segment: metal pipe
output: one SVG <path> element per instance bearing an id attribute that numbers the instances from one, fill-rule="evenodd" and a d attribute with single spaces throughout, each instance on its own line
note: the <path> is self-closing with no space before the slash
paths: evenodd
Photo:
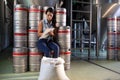
<path id="1" fill-rule="evenodd" d="M 100 56 L 99 55 L 100 43 L 100 37 L 101 25 L 101 5 L 97 5 L 97 29 L 96 42 L 96 57 Z"/>
<path id="2" fill-rule="evenodd" d="M 77 31 L 76 32 L 77 28 L 76 30 L 77 26 L 77 23 L 74 23 L 74 48 L 76 48 L 76 33 Z"/>

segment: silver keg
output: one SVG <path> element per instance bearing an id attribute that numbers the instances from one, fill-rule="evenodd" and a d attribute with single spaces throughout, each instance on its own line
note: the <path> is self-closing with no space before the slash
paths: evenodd
<path id="1" fill-rule="evenodd" d="M 110 17 L 112 16 L 108 17 L 107 21 L 108 20 L 107 24 L 108 26 L 108 33 L 107 31 L 108 35 L 107 33 L 108 40 L 107 45 L 108 45 L 107 58 L 110 59 L 119 59 L 119 55 L 120 49 L 119 50 L 120 46 L 120 37 L 119 39 L 120 33 L 120 18 L 118 17 Z"/>
<path id="2" fill-rule="evenodd" d="M 38 40 L 37 29 L 29 29 L 29 33 L 28 35 L 29 41 L 28 39 L 29 44 L 28 42 L 29 47 L 36 47 L 36 44 Z"/>
<path id="3" fill-rule="evenodd" d="M 22 4 L 17 4 L 16 6 L 15 4 L 14 11 L 14 47 L 27 47 L 27 14 L 28 10 L 26 6 Z"/>
<path id="4" fill-rule="evenodd" d="M 26 29 L 27 25 L 27 21 L 21 20 L 18 20 L 14 21 L 14 28 L 17 26 L 21 27 L 25 27 Z"/>
<path id="5" fill-rule="evenodd" d="M 46 11 L 49 7 L 48 6 L 44 6 L 43 9 L 43 19 L 46 19 Z"/>
<path id="6" fill-rule="evenodd" d="M 115 17 L 113 18 L 108 18 L 108 24 L 107 22 L 108 28 L 108 32 L 120 32 L 120 18 Z"/>
<path id="7" fill-rule="evenodd" d="M 119 61 L 120 59 L 120 46 L 118 49 L 118 56 L 117 57 Z"/>
<path id="8" fill-rule="evenodd" d="M 14 29 L 14 33 L 27 33 L 27 29 L 28 28 L 24 27 L 15 26 Z"/>
<path id="9" fill-rule="evenodd" d="M 108 47 L 107 55 L 107 59 L 110 60 L 114 60 L 115 58 L 115 54 L 117 54 L 117 48 L 113 47 Z"/>
<path id="10" fill-rule="evenodd" d="M 63 49 L 70 49 L 71 47 L 71 43 L 70 30 L 70 26 L 60 26 L 58 30 L 58 42 L 62 50 Z"/>
<path id="11" fill-rule="evenodd" d="M 71 50 L 69 49 L 70 50 L 66 49 L 60 49 L 60 57 L 64 59 L 65 63 L 64 64 L 65 71 L 66 70 L 70 69 L 71 57 Z"/>
<path id="12" fill-rule="evenodd" d="M 64 52 L 64 57 L 65 63 L 64 64 L 65 70 L 66 70 L 70 69 L 71 57 L 71 51 L 68 51 Z"/>
<path id="13" fill-rule="evenodd" d="M 39 71 L 40 70 L 40 66 L 41 62 L 40 64 L 42 56 L 42 53 L 39 52 L 37 48 L 29 48 L 29 63 L 30 71 Z"/>
<path id="14" fill-rule="evenodd" d="M 56 11 L 56 22 L 66 22 L 66 9 L 64 8 L 57 8 Z"/>
<path id="15" fill-rule="evenodd" d="M 27 14 L 28 10 L 26 6 L 22 4 L 17 4 L 14 9 L 14 20 L 22 20 L 27 21 Z"/>
<path id="16" fill-rule="evenodd" d="M 108 32 L 107 37 L 108 35 L 108 47 L 117 47 L 117 37 L 116 33 L 112 32 L 114 33 Z"/>
<path id="17" fill-rule="evenodd" d="M 26 72 L 27 70 L 28 61 L 27 60 L 27 54 L 28 56 L 27 51 L 28 51 L 26 47 L 23 47 L 19 48 L 13 48 L 13 62 L 14 72 L 19 73 Z"/>
<path id="18" fill-rule="evenodd" d="M 41 6 L 35 5 L 31 5 L 29 9 L 29 20 L 34 20 L 38 21 L 41 20 L 41 13 L 42 9 Z"/>
<path id="19" fill-rule="evenodd" d="M 25 33 L 14 33 L 14 47 L 27 47 L 27 34 Z"/>
<path id="20" fill-rule="evenodd" d="M 56 11 L 56 25 L 57 27 L 62 26 L 66 26 L 66 9 L 64 8 L 57 8 Z"/>
<path id="21" fill-rule="evenodd" d="M 70 26 L 60 26 L 58 30 L 58 42 L 60 46 L 60 55 L 65 61 L 65 65 L 64 63 L 65 67 L 66 70 L 70 69 L 70 65 L 71 53 L 71 43 L 70 30 Z"/>
<path id="22" fill-rule="evenodd" d="M 56 27 L 62 26 L 66 26 L 66 22 L 56 22 Z"/>
<path id="23" fill-rule="evenodd" d="M 37 29 L 39 22 L 40 21 L 31 20 L 29 20 L 29 27 L 36 27 Z"/>

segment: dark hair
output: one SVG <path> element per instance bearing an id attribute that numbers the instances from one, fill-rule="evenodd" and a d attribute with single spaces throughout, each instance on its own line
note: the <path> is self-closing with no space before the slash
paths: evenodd
<path id="1" fill-rule="evenodd" d="M 54 13 L 54 12 L 53 8 L 49 7 L 46 11 L 46 15 L 47 13 L 48 12 Z"/>

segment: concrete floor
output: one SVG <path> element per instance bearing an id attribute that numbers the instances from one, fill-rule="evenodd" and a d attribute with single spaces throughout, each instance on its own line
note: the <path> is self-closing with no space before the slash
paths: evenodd
<path id="1" fill-rule="evenodd" d="M 72 80 L 120 80 L 120 63 L 119 61 L 115 61 L 99 60 L 92 60 L 90 61 L 79 59 L 80 58 L 76 59 L 75 58 L 71 60 L 71 69 L 66 71 L 67 76 Z M 13 72 L 12 61 L 12 49 L 11 47 L 7 49 L 0 54 L 0 80 L 37 80 L 39 73 L 40 72 L 31 72 L 19 73 L 15 73 Z"/>

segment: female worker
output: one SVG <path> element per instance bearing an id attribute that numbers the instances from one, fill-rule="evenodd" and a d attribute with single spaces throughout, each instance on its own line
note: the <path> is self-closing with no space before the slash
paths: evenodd
<path id="1" fill-rule="evenodd" d="M 53 28 L 52 21 L 54 13 L 54 12 L 53 8 L 48 8 L 46 11 L 46 19 L 41 20 L 38 25 L 38 35 L 39 39 L 37 43 L 37 46 L 39 50 L 40 51 L 44 53 L 44 56 L 49 57 L 51 56 L 51 51 L 54 51 L 53 56 L 53 58 L 55 58 L 59 57 L 59 48 L 58 44 L 53 41 L 53 36 L 55 36 L 55 34 L 53 30 L 52 29 L 49 33 L 48 31 L 48 35 L 47 33 L 48 36 L 44 38 L 45 37 L 42 37 L 45 31 L 46 30 L 52 28 Z"/>

